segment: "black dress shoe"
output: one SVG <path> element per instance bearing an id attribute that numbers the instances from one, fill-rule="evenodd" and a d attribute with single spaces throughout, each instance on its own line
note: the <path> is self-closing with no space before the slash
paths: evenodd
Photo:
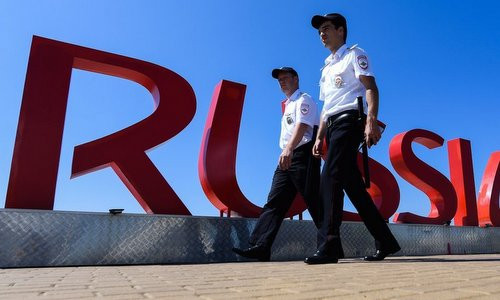
<path id="1" fill-rule="evenodd" d="M 386 257 L 391 254 L 398 252 L 401 248 L 399 247 L 388 250 L 386 250 L 378 249 L 374 255 L 369 256 L 365 256 L 364 259 L 366 261 L 381 261 Z"/>
<path id="2" fill-rule="evenodd" d="M 232 248 L 232 251 L 241 256 L 248 258 L 258 259 L 260 261 L 269 261 L 271 253 L 269 248 L 257 245 L 258 246 L 253 246 L 246 249 L 234 248 Z"/>
<path id="3" fill-rule="evenodd" d="M 337 263 L 339 258 L 333 255 L 329 255 L 325 254 L 320 251 L 317 251 L 313 256 L 307 257 L 305 258 L 304 262 L 308 264 L 320 264 Z"/>

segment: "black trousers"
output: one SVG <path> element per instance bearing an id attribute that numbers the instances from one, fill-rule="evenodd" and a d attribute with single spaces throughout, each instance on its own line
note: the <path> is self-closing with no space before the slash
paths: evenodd
<path id="1" fill-rule="evenodd" d="M 337 116 L 332 116 L 333 121 L 327 129 L 326 137 L 328 145 L 327 158 L 321 173 L 320 196 L 324 211 L 321 232 L 326 238 L 324 242 L 318 249 L 324 253 L 342 258 L 343 252 L 340 237 L 340 226 L 342 221 L 344 190 L 349 197 L 369 231 L 375 240 L 376 248 L 390 250 L 397 249 L 399 245 L 372 200 L 364 185 L 362 177 L 357 165 L 357 158 L 358 148 L 364 137 L 364 131 L 356 115 L 335 119 Z"/>
<path id="2" fill-rule="evenodd" d="M 312 152 L 313 141 L 294 149 L 290 169 L 283 171 L 277 167 L 274 173 L 271 189 L 268 197 L 268 201 L 264 207 L 253 231 L 250 237 L 249 244 L 254 245 L 258 245 L 270 248 L 272 245 L 284 218 L 298 192 L 302 195 L 307 205 L 311 216 L 317 228 L 321 227 L 321 223 L 322 218 L 320 214 L 322 210 L 319 204 L 318 198 L 320 166 L 320 160 L 313 157 Z M 318 231 L 318 246 L 323 242 Z"/>

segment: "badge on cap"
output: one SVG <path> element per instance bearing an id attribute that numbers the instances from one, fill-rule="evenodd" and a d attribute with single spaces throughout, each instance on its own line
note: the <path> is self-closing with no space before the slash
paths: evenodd
<path id="1" fill-rule="evenodd" d="M 361 55 L 357 57 L 357 62 L 360 68 L 363 68 L 361 69 L 366 70 L 368 67 L 368 60 L 366 56 L 365 55 Z"/>
<path id="2" fill-rule="evenodd" d="M 300 110 L 303 115 L 307 115 L 309 111 L 309 104 L 303 104 L 305 103 L 301 104 L 301 106 Z"/>
<path id="3" fill-rule="evenodd" d="M 341 76 L 339 75 L 335 77 L 334 80 L 335 85 L 337 88 L 341 88 L 344 83 L 344 82 Z"/>

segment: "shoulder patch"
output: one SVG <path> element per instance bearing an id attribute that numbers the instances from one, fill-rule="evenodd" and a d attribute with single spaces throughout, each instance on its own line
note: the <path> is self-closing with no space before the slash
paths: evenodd
<path id="1" fill-rule="evenodd" d="M 364 55 L 358 55 L 356 59 L 358 65 L 361 69 L 366 70 L 368 67 L 368 60 L 366 56 Z"/>

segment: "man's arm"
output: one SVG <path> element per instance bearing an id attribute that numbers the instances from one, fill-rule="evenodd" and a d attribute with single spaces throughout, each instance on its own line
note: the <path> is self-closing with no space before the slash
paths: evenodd
<path id="1" fill-rule="evenodd" d="M 285 148 L 282 152 L 279 158 L 279 166 L 281 170 L 287 170 L 291 165 L 291 161 L 294 148 L 299 144 L 303 137 L 309 126 L 309 125 L 302 123 L 298 123 L 295 127 L 292 135 L 290 140 Z"/>
<path id="2" fill-rule="evenodd" d="M 377 85 L 373 76 L 366 76 L 360 75 L 359 78 L 361 82 L 366 88 L 366 99 L 368 107 L 366 124 L 364 134 L 365 132 L 365 140 L 368 147 L 370 147 L 377 144 L 381 137 L 380 130 L 377 123 L 377 119 L 379 103 L 379 94 Z"/>
<path id="3" fill-rule="evenodd" d="M 323 119 L 323 113 L 322 111 L 320 118 L 319 128 L 317 134 L 315 143 L 312 149 L 313 155 L 314 157 L 318 158 L 323 154 L 322 151 L 322 145 L 324 137 L 326 130 L 326 123 Z"/>

